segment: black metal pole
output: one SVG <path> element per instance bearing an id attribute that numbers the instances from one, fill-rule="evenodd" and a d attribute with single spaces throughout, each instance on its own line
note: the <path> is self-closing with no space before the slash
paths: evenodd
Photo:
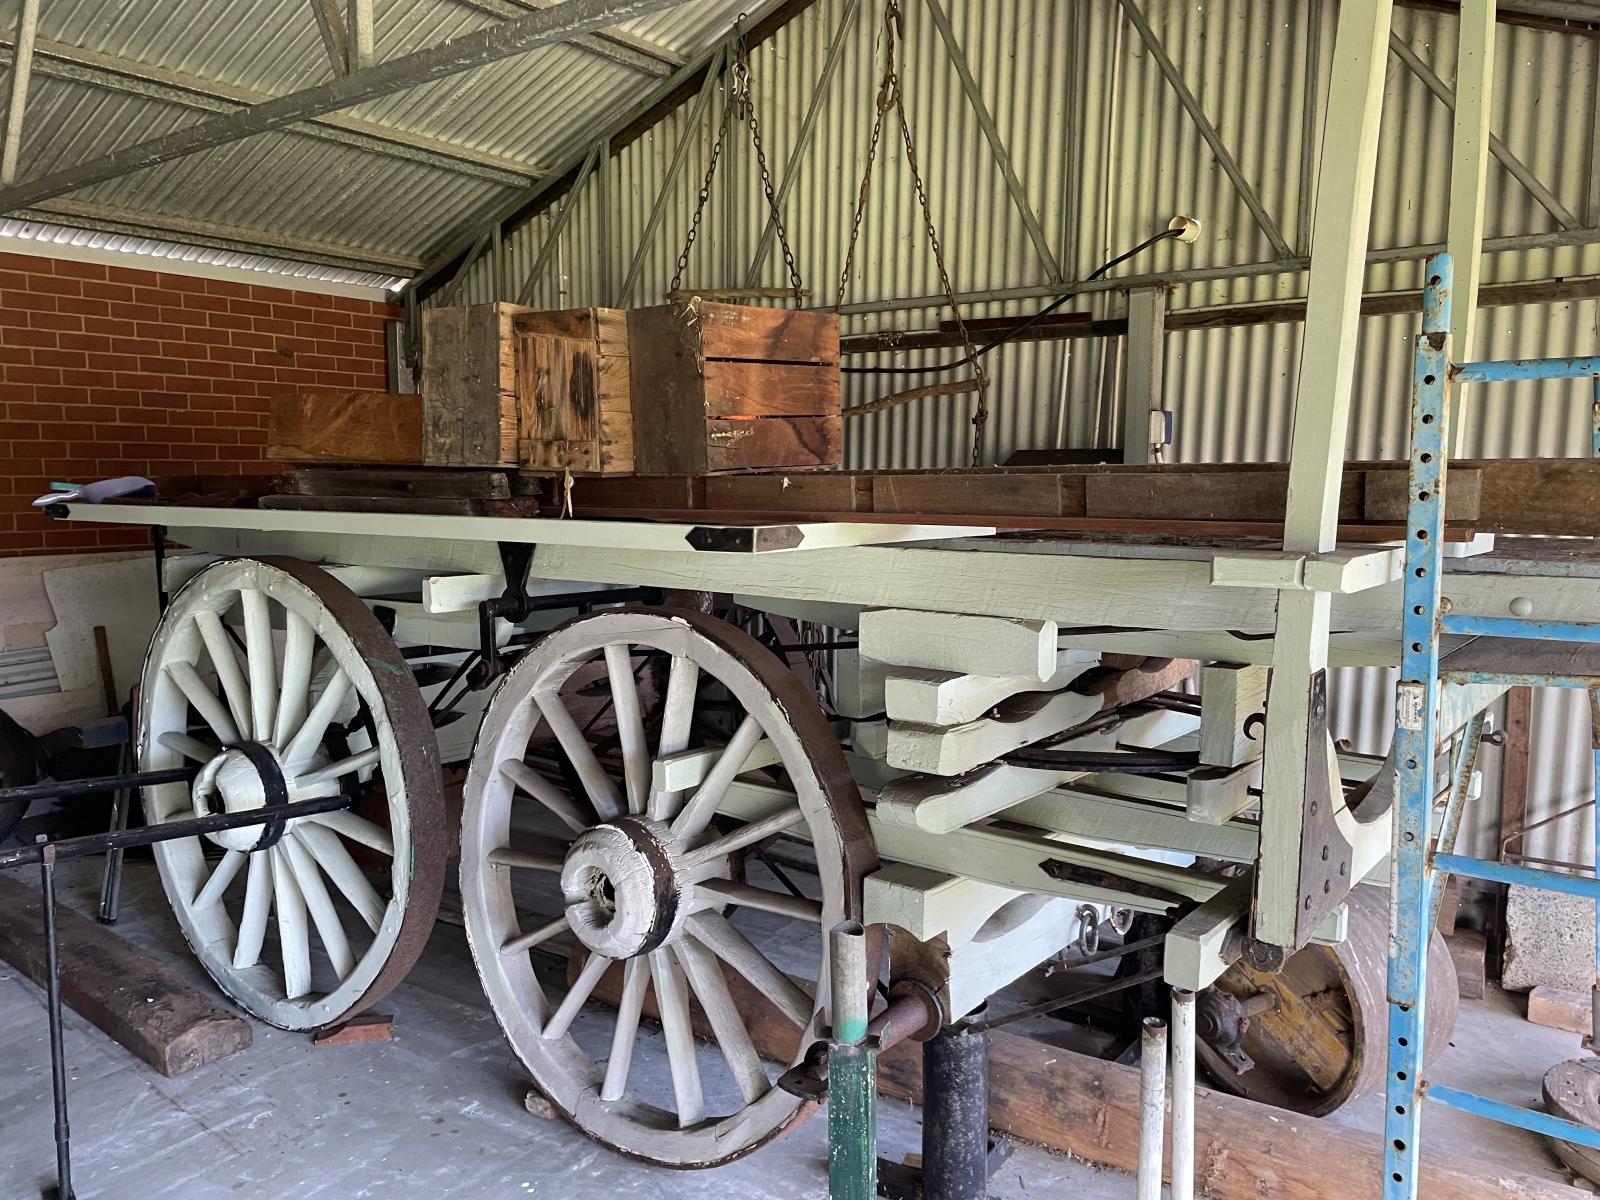
<path id="1" fill-rule="evenodd" d="M 342 795 L 298 801 L 278 807 L 267 807 L 195 818 L 169 821 L 116 832 L 108 832 L 66 839 L 47 845 L 54 858 L 65 859 L 104 853 L 112 847 L 132 848 L 225 830 L 290 821 L 297 818 L 351 808 L 355 797 Z M 0 851 L 0 870 L 39 860 L 44 848 L 36 845 Z"/>
<path id="2" fill-rule="evenodd" d="M 119 847 L 113 847 L 107 852 L 102 879 L 100 901 L 97 919 L 101 924 L 114 925 L 119 915 L 120 888 L 125 851 Z M 127 826 L 131 801 L 131 789 L 121 788 L 114 795 L 110 830 L 115 833 L 124 830 Z M 119 758 L 119 773 L 126 773 L 131 767 L 131 735 L 129 742 L 123 744 Z"/>
<path id="3" fill-rule="evenodd" d="M 989 1167 L 988 1087 L 988 1031 L 979 1025 L 964 1022 L 944 1027 L 923 1045 L 923 1200 L 983 1200 L 988 1191 Z"/>
<path id="4" fill-rule="evenodd" d="M 175 782 L 188 782 L 198 775 L 200 767 L 178 767 L 74 780 L 52 780 L 40 783 L 0 789 L 0 802 L 8 803 L 31 802 L 37 800 L 52 800 L 75 799 L 130 788 L 151 786 Z"/>
<path id="5" fill-rule="evenodd" d="M 57 1184 L 55 1195 L 59 1200 L 74 1200 L 71 1178 L 70 1149 L 70 1129 L 67 1107 L 67 1085 L 56 929 L 55 858 L 54 848 L 41 836 L 38 852 L 40 857 L 43 901 L 43 921 L 46 946 L 46 995 L 48 1012 L 54 1110 L 54 1130 L 57 1165 Z"/>

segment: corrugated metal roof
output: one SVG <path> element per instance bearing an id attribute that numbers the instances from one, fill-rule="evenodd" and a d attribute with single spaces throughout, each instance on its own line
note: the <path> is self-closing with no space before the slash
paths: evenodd
<path id="1" fill-rule="evenodd" d="M 740 7 L 730 0 L 688 0 L 679 7 L 604 32 L 612 41 L 546 47 L 351 109 L 339 117 L 360 124 L 360 138 L 308 137 L 304 128 L 262 135 L 89 187 L 22 215 L 121 232 L 136 226 L 161 238 L 406 274 L 559 162 L 615 110 L 650 95 L 673 69 L 731 27 Z M 25 180 L 188 125 L 227 105 L 217 99 L 242 90 L 257 97 L 283 95 L 333 77 L 310 4 L 302 0 L 176 0 L 134 6 L 116 0 L 56 0 L 43 6 L 18 177 Z M 384 61 L 544 7 L 547 0 L 389 0 L 376 6 L 376 56 Z M 389 134 L 428 152 L 395 157 L 384 150 Z M 88 67 L 51 58 L 78 51 L 98 56 Z M 183 93 L 189 85 L 213 95 L 197 102 Z"/>

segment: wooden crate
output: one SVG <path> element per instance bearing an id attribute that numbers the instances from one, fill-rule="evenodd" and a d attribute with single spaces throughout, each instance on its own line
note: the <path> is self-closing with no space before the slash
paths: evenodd
<path id="1" fill-rule="evenodd" d="M 633 310 L 628 315 L 632 370 L 634 465 L 638 473 L 648 475 L 703 475 L 739 470 L 837 467 L 843 459 L 837 317 L 833 314 L 700 302 L 691 305 L 673 304 Z"/>
<path id="2" fill-rule="evenodd" d="M 627 314 L 620 309 L 591 308 L 559 311 L 521 312 L 512 319 L 517 367 L 516 391 L 519 417 L 518 458 L 525 469 L 570 472 L 575 475 L 632 474 L 635 465 Z"/>
<path id="3" fill-rule="evenodd" d="M 422 322 L 423 463 L 441 466 L 516 466 L 519 460 L 519 413 L 513 317 L 532 310 L 511 303 L 423 309 Z"/>

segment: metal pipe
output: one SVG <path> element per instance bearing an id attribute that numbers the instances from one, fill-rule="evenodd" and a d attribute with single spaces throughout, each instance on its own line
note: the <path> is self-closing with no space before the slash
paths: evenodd
<path id="1" fill-rule="evenodd" d="M 965 1022 L 944 1028 L 923 1046 L 923 1127 L 922 1138 L 923 1200 L 983 1200 L 988 1190 L 988 1032 L 982 1025 Z"/>
<path id="2" fill-rule="evenodd" d="M 103 853 L 115 847 L 127 848 L 148 845 L 231 829 L 243 828 L 346 809 L 355 802 L 348 794 L 294 802 L 280 807 L 269 807 L 182 820 L 168 821 L 133 829 L 89 835 L 50 843 L 45 847 L 21 847 L 0 853 L 0 870 L 40 860 L 40 855 L 47 851 L 57 858 L 76 858 Z"/>
<path id="3" fill-rule="evenodd" d="M 1591 993 L 1591 1030 L 1584 1044 L 1592 1051 L 1600 1040 L 1600 899 L 1596 899 L 1596 914 L 1595 979 Z M 1600 806 L 1600 690 L 1590 688 L 1589 695 L 1591 714 L 1591 741 L 1593 752 L 1595 800 Z M 1600 875 L 1600 808 L 1596 808 L 1597 816 L 1594 828 L 1594 859 L 1596 872 Z"/>
<path id="4" fill-rule="evenodd" d="M 1137 1179 L 1137 1200 L 1161 1200 L 1167 1056 L 1167 1025 L 1160 1018 L 1148 1017 L 1143 1020 L 1141 1037 L 1140 1116 Z"/>
<path id="5" fill-rule="evenodd" d="M 11 788 L 0 789 L 0 803 L 29 803 L 36 800 L 74 799 L 136 787 L 154 786 L 159 784 L 191 781 L 199 772 L 199 768 L 182 767 L 98 777 L 79 780 L 56 780 Z"/>
<path id="6" fill-rule="evenodd" d="M 55 855 L 53 849 L 40 834 L 37 850 L 41 867 L 42 909 L 46 956 L 46 993 L 49 1030 L 54 1110 L 54 1132 L 57 1166 L 57 1197 L 61 1200 L 73 1200 L 70 1155 L 70 1126 L 67 1107 L 67 1091 L 56 923 Z"/>
<path id="7" fill-rule="evenodd" d="M 1195 1023 L 1195 992 L 1182 988 L 1173 988 L 1171 996 L 1171 1035 L 1172 1115 L 1170 1200 L 1192 1200 L 1194 1192 Z"/>
<path id="8" fill-rule="evenodd" d="M 876 1052 L 867 1041 L 867 1005 L 872 982 L 867 973 L 865 931 L 860 923 L 846 920 L 833 928 L 829 935 L 829 957 L 832 1034 L 828 1054 L 829 1200 L 877 1200 L 876 1113 Z"/>
<path id="9" fill-rule="evenodd" d="M 860 1043 L 866 1037 L 871 983 L 867 971 L 865 930 L 859 922 L 845 921 L 835 926 L 830 932 L 829 942 L 832 1034 L 835 1041 L 851 1045 Z"/>

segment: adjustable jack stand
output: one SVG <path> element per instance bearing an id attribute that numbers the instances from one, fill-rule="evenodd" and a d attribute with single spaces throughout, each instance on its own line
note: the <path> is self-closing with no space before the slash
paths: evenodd
<path id="1" fill-rule="evenodd" d="M 1010 1142 L 990 1137 L 988 1122 L 988 1030 L 969 1019 L 945 1027 L 923 1044 L 923 1098 L 922 1161 L 920 1169 L 879 1159 L 880 1194 L 892 1200 L 984 1200 L 992 1173 L 1010 1156 Z"/>

